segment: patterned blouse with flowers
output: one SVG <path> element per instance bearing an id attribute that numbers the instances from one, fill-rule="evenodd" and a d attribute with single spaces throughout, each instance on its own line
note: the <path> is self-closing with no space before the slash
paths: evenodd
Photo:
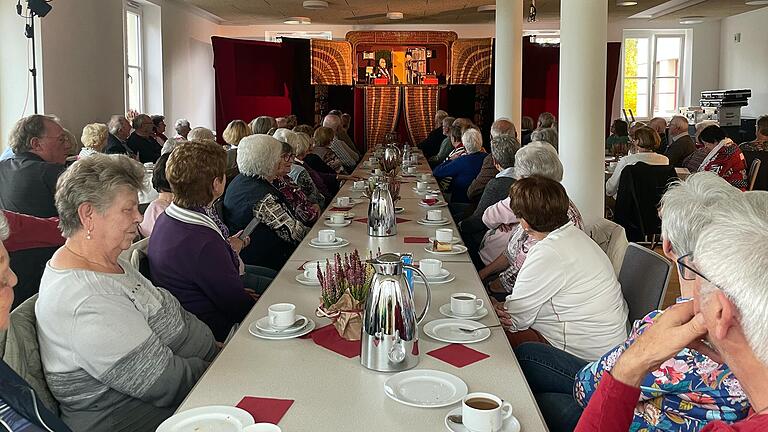
<path id="1" fill-rule="evenodd" d="M 687 348 L 662 364 L 660 368 L 647 375 L 640 386 L 640 398 L 635 408 L 633 420 L 629 430 L 642 432 L 659 430 L 687 432 L 701 430 L 709 421 L 720 420 L 731 423 L 745 418 L 750 408 L 747 398 L 739 382 L 726 365 L 717 363 L 703 354 Z M 605 372 L 612 370 L 618 358 L 654 321 L 663 312 L 655 310 L 636 322 L 627 341 L 605 354 L 598 360 L 585 366 L 577 375 L 574 390 L 574 395 L 580 406 L 585 407 L 596 390 Z"/>
<path id="2" fill-rule="evenodd" d="M 703 161 L 699 171 L 711 171 L 724 179 L 729 183 L 740 190 L 745 191 L 747 187 L 747 169 L 745 157 L 742 152 L 736 144 L 727 137 L 718 147 L 716 153 Z"/>
<path id="3" fill-rule="evenodd" d="M 273 181 L 273 186 L 280 191 L 284 198 L 292 207 L 298 219 L 305 225 L 311 226 L 317 221 L 320 213 L 318 208 L 309 200 L 300 187 L 287 176 L 284 176 Z"/>

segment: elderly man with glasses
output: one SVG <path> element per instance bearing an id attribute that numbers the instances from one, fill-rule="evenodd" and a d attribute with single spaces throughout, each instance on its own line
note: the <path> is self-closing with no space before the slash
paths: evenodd
<path id="1" fill-rule="evenodd" d="M 42 115 L 31 115 L 20 120 L 14 125 L 9 137 L 9 145 L 15 155 L 11 158 L 0 162 L 0 208 L 7 210 L 39 217 L 50 217 L 58 215 L 54 202 L 54 196 L 57 179 L 64 170 L 70 144 L 64 131 L 55 117 Z"/>

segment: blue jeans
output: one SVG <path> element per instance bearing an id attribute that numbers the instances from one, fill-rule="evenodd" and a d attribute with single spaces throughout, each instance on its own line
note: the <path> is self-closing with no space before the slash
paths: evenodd
<path id="1" fill-rule="evenodd" d="M 570 432 L 574 430 L 583 410 L 578 404 L 573 395 L 573 391 L 576 375 L 588 362 L 549 345 L 538 343 L 524 343 L 514 350 L 518 361 L 538 404 L 550 431 L 555 432 Z"/>

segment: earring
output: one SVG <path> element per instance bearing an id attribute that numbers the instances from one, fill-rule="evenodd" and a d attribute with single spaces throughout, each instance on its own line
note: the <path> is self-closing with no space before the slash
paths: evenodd
<path id="1" fill-rule="evenodd" d="M 89 229 L 88 228 L 86 238 L 87 240 L 91 240 L 91 230 Z"/>

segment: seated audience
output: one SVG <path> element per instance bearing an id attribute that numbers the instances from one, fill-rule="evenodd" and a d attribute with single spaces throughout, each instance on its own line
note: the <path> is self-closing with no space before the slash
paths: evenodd
<path id="1" fill-rule="evenodd" d="M 231 237 L 227 228 L 220 220 L 212 206 L 214 201 L 224 194 L 226 161 L 226 154 L 222 147 L 214 143 L 191 141 L 171 152 L 165 174 L 174 192 L 172 204 L 157 219 L 148 247 L 147 253 L 153 282 L 164 287 L 176 297 L 184 308 L 210 327 L 217 341 L 224 342 L 234 324 L 241 322 L 254 304 L 254 299 L 246 292 L 240 275 L 244 273 L 238 254 L 241 249 L 248 244 L 248 239 L 242 240 L 236 235 Z"/>
<path id="2" fill-rule="evenodd" d="M 422 142 L 417 145 L 418 148 L 422 150 L 425 158 L 430 158 L 438 153 L 440 149 L 440 146 L 444 139 L 443 128 L 443 120 L 448 117 L 448 113 L 439 109 L 435 115 L 435 127 Z"/>
<path id="3" fill-rule="evenodd" d="M 743 154 L 737 145 L 729 138 L 725 134 L 719 126 L 712 125 L 704 128 L 698 136 L 698 140 L 708 154 L 696 170 L 691 172 L 711 171 L 717 174 L 735 187 L 744 191 L 747 186 L 747 171 L 746 162 Z"/>
<path id="4" fill-rule="evenodd" d="M 20 119 L 11 130 L 8 143 L 14 154 L 12 158 L 0 162 L 0 208 L 7 210 L 44 218 L 57 215 L 54 199 L 57 179 L 66 168 L 65 163 L 67 156 L 69 142 L 57 119 L 51 116 L 39 115 L 32 115 Z"/>
<path id="5" fill-rule="evenodd" d="M 495 178 L 499 173 L 493 156 L 489 153 L 485 158 L 479 174 L 472 182 L 468 189 L 468 196 L 471 202 L 477 202 L 481 197 L 485 187 L 491 179 Z M 501 136 L 507 135 L 517 139 L 517 133 L 514 124 L 506 118 L 499 118 L 491 126 L 490 133 L 492 142 L 494 138 Z M 511 155 L 514 157 L 514 153 Z M 506 196 L 506 190 L 504 195 Z"/>
<path id="6" fill-rule="evenodd" d="M 168 138 L 164 133 L 167 127 L 164 121 L 165 117 L 162 115 L 152 115 L 151 118 L 153 125 L 153 131 L 152 136 L 161 147 L 164 145 Z"/>
<path id="7" fill-rule="evenodd" d="M 241 251 L 241 256 L 246 264 L 258 265 L 277 270 L 281 269 L 295 249 L 310 229 L 300 222 L 294 214 L 291 207 L 280 192 L 272 184 L 279 174 L 282 157 L 282 143 L 269 135 L 252 135 L 242 140 L 238 149 L 238 165 L 240 172 L 227 190 L 224 199 L 224 219 L 231 231 L 241 231 L 255 216 L 261 221 L 251 235 L 251 243 Z"/>
<path id="8" fill-rule="evenodd" d="M 277 124 L 276 120 L 272 117 L 268 116 L 259 116 L 251 121 L 249 125 L 253 134 L 266 134 L 273 128 L 277 128 Z"/>
<path id="9" fill-rule="evenodd" d="M 158 143 L 153 137 L 154 125 L 150 116 L 144 114 L 140 114 L 133 119 L 132 126 L 134 130 L 129 137 L 126 144 L 137 154 L 140 162 L 145 163 L 149 162 L 154 163 L 160 156 L 162 148 L 162 144 Z"/>
<path id="10" fill-rule="evenodd" d="M 534 129 L 534 124 L 533 119 L 529 116 L 523 116 L 521 120 L 521 132 L 520 130 L 521 146 L 523 142 L 530 143 L 530 135 Z"/>
<path id="11" fill-rule="evenodd" d="M 500 320 L 512 333 L 509 337 L 513 347 L 527 340 L 539 340 L 583 359 L 594 360 L 626 338 L 626 325 L 628 310 L 612 264 L 601 248 L 585 233 L 571 222 L 568 213 L 570 202 L 563 186 L 557 181 L 541 176 L 532 176 L 514 182 L 510 190 L 510 204 L 522 228 L 538 241 L 529 251 L 516 279 L 513 290 L 506 298 L 504 305 L 496 307 Z"/>
<path id="12" fill-rule="evenodd" d="M 741 388 L 726 365 L 720 364 L 694 349 L 684 348 L 667 363 L 643 378 L 643 391 L 637 403 L 631 430 L 697 431 L 713 419 L 732 421 L 745 417 L 749 406 L 746 398 L 733 390 Z M 612 369 L 616 358 L 658 319 L 664 311 L 654 310 L 634 323 L 630 336 L 624 343 L 603 354 L 601 359 L 590 363 L 552 347 L 535 344 L 523 344 L 515 351 L 521 366 L 541 408 L 551 431 L 573 430 L 585 405 L 593 395 L 602 377 Z M 686 181 L 673 184 L 663 197 L 661 207 L 663 253 L 673 262 L 688 255 L 694 248 L 700 231 L 710 224 L 711 210 L 728 204 L 740 192 L 712 173 L 701 173 L 690 176 Z M 680 294 L 684 298 L 691 298 L 695 292 L 691 275 L 679 267 Z"/>
<path id="13" fill-rule="evenodd" d="M 696 124 L 695 131 L 694 141 L 696 144 L 696 150 L 684 159 L 683 163 L 683 167 L 687 169 L 692 173 L 697 172 L 701 164 L 710 152 L 702 145 L 701 145 L 698 138 L 702 130 L 707 127 L 713 125 L 718 125 L 717 121 L 709 120 L 705 120 Z"/>
<path id="14" fill-rule="evenodd" d="M 618 163 L 610 178 L 606 181 L 605 192 L 607 196 L 615 197 L 617 195 L 621 174 L 624 168 L 629 165 L 633 165 L 639 162 L 645 163 L 649 165 L 669 165 L 669 161 L 667 157 L 656 152 L 660 143 L 660 138 L 657 132 L 649 127 L 643 127 L 635 131 L 634 135 L 631 141 L 632 148 L 630 152 L 627 156 L 620 158 Z"/>
<path id="15" fill-rule="evenodd" d="M 191 126 L 188 120 L 183 118 L 176 120 L 174 128 L 177 134 L 173 137 L 175 141 L 176 140 L 180 140 L 187 141 L 187 136 L 191 130 Z"/>
<path id="16" fill-rule="evenodd" d="M 204 141 L 206 140 L 215 142 L 216 138 L 214 133 L 209 129 L 205 127 L 194 127 L 188 135 L 188 141 Z"/>
<path id="17" fill-rule="evenodd" d="M 83 147 L 80 151 L 78 158 L 83 158 L 100 153 L 106 145 L 108 136 L 108 131 L 107 126 L 101 123 L 93 123 L 85 126 L 82 133 L 81 140 Z"/>
<path id="18" fill-rule="evenodd" d="M 67 141 L 67 155 L 66 162 L 74 162 L 82 149 L 82 146 L 78 140 L 71 131 L 63 127 L 64 134 Z"/>
<path id="19" fill-rule="evenodd" d="M 276 120 L 276 128 L 278 129 L 283 128 L 287 128 L 288 124 L 288 120 L 287 117 L 277 117 Z"/>
<path id="20" fill-rule="evenodd" d="M 669 132 L 668 130 L 669 140 L 665 155 L 668 157 L 670 165 L 677 167 L 682 167 L 684 159 L 694 152 L 695 148 L 694 142 L 691 138 L 688 131 L 688 120 L 682 116 L 673 116 L 669 123 Z"/>
<path id="21" fill-rule="evenodd" d="M 537 129 L 531 133 L 530 137 L 532 142 L 536 141 L 549 143 L 557 152 L 558 148 L 559 150 L 558 135 L 557 129 L 552 127 L 548 128 L 541 128 Z"/>
<path id="22" fill-rule="evenodd" d="M 684 389 L 687 365 L 679 364 L 676 356 L 687 348 L 707 356 L 712 361 L 696 364 L 702 373 L 694 378 L 719 391 L 717 400 L 707 397 L 697 398 L 695 394 L 680 396 L 689 405 L 687 398 L 712 414 L 702 432 L 729 431 L 762 431 L 768 429 L 768 417 L 765 413 L 765 402 L 768 398 L 768 337 L 765 330 L 766 324 L 765 268 L 768 264 L 768 251 L 762 246 L 768 242 L 768 224 L 764 216 L 768 203 L 764 194 L 750 192 L 736 197 L 726 205 L 710 209 L 710 223 L 700 231 L 693 252 L 678 258 L 678 266 L 693 283 L 693 301 L 687 301 L 669 308 L 628 347 L 611 360 L 613 365 L 609 373 L 604 373 L 575 430 L 579 432 L 593 431 L 614 432 L 629 430 L 635 420 L 633 413 L 642 395 L 641 387 L 651 374 L 658 370 L 666 372 L 659 379 L 669 376 Z M 730 426 L 725 422 L 734 420 L 728 405 L 715 405 L 719 402 L 734 405 L 740 417 L 744 415 L 744 405 L 739 403 L 746 395 L 752 408 L 752 414 Z M 725 371 L 717 367 L 727 364 L 733 375 L 720 377 Z M 675 423 L 685 422 L 679 413 L 673 411 Z M 715 391 L 700 387 L 700 391 Z"/>
<path id="23" fill-rule="evenodd" d="M 48 410 L 42 401 L 37 396 L 32 386 L 6 363 L 0 360 L 0 417 L 0 422 L 7 431 L 42 431 L 69 432 L 70 430 L 55 414 Z M 6 332 L 12 324 L 10 320 L 10 308 L 13 303 L 14 295 L 13 289 L 18 281 L 16 276 L 10 267 L 10 260 L 5 244 L 10 234 L 9 225 L 4 215 L 0 212 L 0 331 Z"/>
<path id="24" fill-rule="evenodd" d="M 305 167 L 309 170 L 316 185 L 323 193 L 326 198 L 326 202 L 329 202 L 339 190 L 339 175 L 336 170 L 342 170 L 340 161 L 335 158 L 335 154 L 327 147 L 332 137 L 332 130 L 320 127 L 312 135 L 310 150 L 305 155 L 302 161 Z"/>
<path id="25" fill-rule="evenodd" d="M 450 177 L 452 180 L 448 190 L 451 195 L 450 199 L 452 203 L 470 203 L 467 194 L 467 189 L 479 172 L 486 154 L 480 151 L 482 147 L 482 137 L 479 131 L 473 128 L 469 128 L 463 134 L 461 140 L 465 154 L 456 158 L 445 162 L 439 165 L 434 169 L 433 174 L 438 180 Z"/>
<path id="26" fill-rule="evenodd" d="M 480 259 L 488 265 L 477 272 L 482 280 L 489 280 L 488 289 L 491 295 L 503 298 L 513 290 L 518 273 L 526 258 L 528 251 L 537 243 L 537 239 L 524 230 L 511 207 L 511 198 L 509 197 L 485 209 L 483 221 L 489 230 L 480 246 Z M 518 180 L 535 175 L 546 177 L 559 182 L 563 179 L 563 167 L 555 150 L 549 143 L 533 142 L 517 151 L 515 158 L 515 179 Z M 568 211 L 569 220 L 578 228 L 583 229 L 583 222 L 580 214 L 574 203 L 570 201 Z M 498 279 L 491 279 L 498 274 Z"/>
<path id="27" fill-rule="evenodd" d="M 237 161 L 237 147 L 240 141 L 247 136 L 251 135 L 251 130 L 245 122 L 241 120 L 233 120 L 228 125 L 221 136 L 230 147 L 227 151 L 227 166 L 226 173 L 227 181 L 230 182 L 238 174 Z"/>
<path id="28" fill-rule="evenodd" d="M 605 142 L 605 155 L 623 155 L 627 154 L 630 143 L 630 141 L 627 122 L 621 119 L 615 119 L 612 123 L 610 129 L 610 135 Z"/>
<path id="29" fill-rule="evenodd" d="M 138 163 L 122 155 L 95 155 L 75 162 L 59 179 L 56 196 L 62 234 L 67 240 L 46 265 L 35 310 L 42 365 L 51 392 L 60 404 L 62 420 L 72 429 L 78 431 L 154 431 L 161 422 L 172 415 L 219 351 L 209 328 L 185 310 L 169 292 L 155 286 L 128 263 L 119 259 L 120 253 L 129 248 L 142 218 L 138 210 L 137 192 L 143 185 L 144 168 Z"/>
<path id="30" fill-rule="evenodd" d="M 742 151 L 764 151 L 768 150 L 768 115 L 763 115 L 756 120 L 756 139 L 750 142 L 741 143 L 740 147 Z"/>
<path id="31" fill-rule="evenodd" d="M 659 148 L 655 151 L 660 154 L 665 154 L 667 147 L 667 122 L 664 118 L 660 117 L 654 117 L 649 121 L 648 126 L 653 129 L 659 134 L 660 138 L 660 143 Z"/>
<path id="32" fill-rule="evenodd" d="M 275 188 L 280 191 L 286 201 L 294 210 L 296 216 L 305 226 L 312 226 L 320 216 L 321 210 L 318 204 L 314 203 L 307 197 L 299 186 L 288 176 L 294 161 L 294 155 L 292 146 L 285 142 L 281 142 L 282 146 L 281 159 L 277 175 L 272 183 Z M 290 138 L 291 141 L 295 141 L 295 133 Z"/>
<path id="33" fill-rule="evenodd" d="M 325 196 L 318 187 L 318 184 L 324 187 L 320 174 L 314 175 L 314 170 L 305 166 L 303 161 L 310 149 L 311 145 L 311 139 L 306 133 L 295 133 L 294 139 L 290 140 L 288 144 L 291 146 L 294 154 L 293 162 L 288 175 L 295 184 L 299 186 L 302 191 L 310 202 L 317 205 L 321 208 L 325 207 L 326 200 Z"/>
<path id="34" fill-rule="evenodd" d="M 317 158 L 337 173 L 344 172 L 344 167 L 342 162 L 330 146 L 334 138 L 334 133 L 332 129 L 325 127 L 321 127 L 316 129 L 313 136 L 314 146 L 311 153 L 318 157 Z M 315 158 L 311 158 L 306 162 L 311 163 L 310 160 Z"/>
<path id="35" fill-rule="evenodd" d="M 286 123 L 285 128 L 291 130 L 298 125 L 298 119 L 296 115 L 292 114 L 286 117 Z"/>
<path id="36" fill-rule="evenodd" d="M 293 129 L 293 132 L 298 133 L 304 133 L 309 137 L 311 138 L 314 134 L 314 130 L 316 130 L 311 126 L 306 124 L 302 124 L 297 126 Z"/>
<path id="37" fill-rule="evenodd" d="M 428 158 L 428 162 L 431 167 L 436 166 L 445 161 L 450 153 L 453 149 L 452 141 L 450 135 L 452 125 L 456 119 L 450 116 L 443 119 L 442 124 L 442 130 L 443 138 L 437 153 Z"/>
<path id="38" fill-rule="evenodd" d="M 5 218 L 10 229 L 10 236 L 3 243 L 7 252 L 11 252 L 29 249 L 55 247 L 60 246 L 65 242 L 58 228 L 59 217 L 41 218 L 5 210 L 1 210 L 0 212 Z"/>
<path id="39" fill-rule="evenodd" d="M 548 112 L 544 112 L 539 115 L 536 128 L 535 130 L 550 128 L 556 128 L 556 118 L 552 113 Z M 536 141 L 530 134 L 528 137 L 523 139 L 522 146 L 525 146 L 531 142 Z M 557 149 L 557 147 L 554 148 Z"/>
<path id="40" fill-rule="evenodd" d="M 351 115 L 347 113 L 343 113 L 340 117 L 341 121 L 341 127 L 344 131 L 348 133 L 351 126 L 351 119 L 352 121 Z"/>
<path id="41" fill-rule="evenodd" d="M 138 160 L 138 157 L 135 151 L 128 145 L 127 141 L 131 132 L 131 125 L 125 117 L 121 115 L 113 115 L 108 123 L 109 133 L 107 144 L 104 150 L 104 153 L 109 154 L 125 154 L 130 157 Z"/>
<path id="42" fill-rule="evenodd" d="M 166 168 L 170 153 L 164 153 L 155 164 L 152 176 L 152 186 L 158 193 L 158 197 L 153 200 L 148 206 L 144 212 L 142 221 L 139 225 L 139 232 L 144 237 L 151 237 L 155 223 L 158 217 L 163 214 L 173 201 L 174 197 L 171 186 L 167 179 Z"/>
<path id="43" fill-rule="evenodd" d="M 340 117 L 330 114 L 323 119 L 323 126 L 331 129 L 334 133 L 334 137 L 330 142 L 329 147 L 336 155 L 347 172 L 352 172 L 360 159 L 360 155 L 348 144 L 344 142 L 339 134 L 340 126 Z"/>

